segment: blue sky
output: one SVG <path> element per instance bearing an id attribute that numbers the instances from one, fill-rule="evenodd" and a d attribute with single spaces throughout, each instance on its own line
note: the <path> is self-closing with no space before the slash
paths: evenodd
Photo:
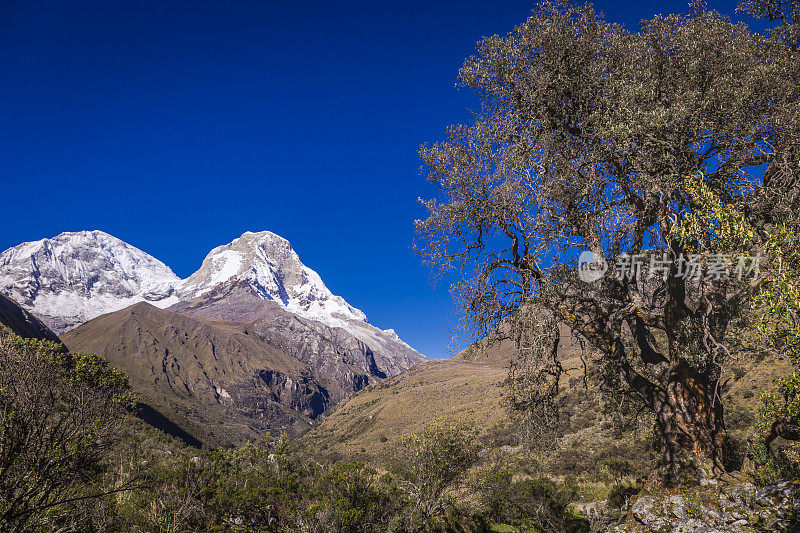
<path id="1" fill-rule="evenodd" d="M 428 356 L 444 357 L 457 320 L 446 282 L 433 286 L 427 269 L 410 250 L 414 218 L 425 216 L 415 199 L 435 193 L 419 173 L 418 144 L 442 138 L 447 124 L 466 120 L 477 102 L 469 92 L 453 88 L 458 69 L 481 36 L 507 32 L 526 18 L 535 3 L 512 0 L 340 2 L 195 1 L 145 0 L 136 2 L 4 0 L 0 4 L 0 168 L 3 197 L 0 231 L 0 249 L 67 231 L 100 228 L 158 257 L 183 278 L 195 271 L 210 248 L 230 241 L 245 231 L 271 230 L 290 240 L 305 264 L 319 272 L 331 290 L 366 312 L 373 325 L 396 329 L 402 338 Z M 611 19 L 632 28 L 652 14 L 687 10 L 687 2 L 645 2 L 595 3 Z M 733 15 L 734 2 L 713 2 L 712 7 Z"/>

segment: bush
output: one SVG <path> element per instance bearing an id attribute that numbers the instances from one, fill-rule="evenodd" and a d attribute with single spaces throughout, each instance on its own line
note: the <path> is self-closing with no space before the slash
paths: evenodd
<path id="1" fill-rule="evenodd" d="M 641 489 L 637 486 L 625 484 L 616 484 L 611 489 L 608 496 L 607 501 L 609 508 L 620 509 L 626 504 L 631 497 L 639 493 Z"/>
<path id="2" fill-rule="evenodd" d="M 514 482 L 511 470 L 504 464 L 494 462 L 477 472 L 472 482 L 472 488 L 479 494 L 480 502 L 486 516 L 491 522 L 508 525 L 520 530 L 557 532 L 570 531 L 588 531 L 588 524 L 573 514 L 569 505 L 577 496 L 577 485 L 573 482 L 560 483 L 546 478 L 533 478 Z"/>
<path id="3" fill-rule="evenodd" d="M 405 463 L 399 470 L 403 480 L 401 485 L 414 503 L 417 510 L 427 517 L 435 516 L 441 512 L 443 507 L 443 494 L 446 488 L 463 477 L 467 471 L 478 459 L 478 448 L 475 432 L 469 427 L 458 423 L 438 422 L 429 425 L 418 434 L 403 437 L 402 444 L 406 451 Z"/>
<path id="4" fill-rule="evenodd" d="M 800 482 L 800 453 L 796 445 L 784 447 L 777 447 L 770 449 L 761 444 L 751 446 L 749 454 L 754 464 L 754 482 L 759 485 L 769 485 L 783 480 Z"/>
<path id="5" fill-rule="evenodd" d="M 325 531 L 350 532 L 359 532 L 367 528 L 383 530 L 399 513 L 403 502 L 399 492 L 389 476 L 378 476 L 376 470 L 361 463 L 353 462 L 336 463 L 321 473 L 314 483 L 314 489 L 311 495 L 315 503 L 309 510 L 308 515 L 311 523 L 318 526 Z"/>
<path id="6" fill-rule="evenodd" d="M 103 461 L 109 457 L 122 435 L 121 423 L 123 414 L 120 403 L 128 391 L 127 382 L 97 359 L 72 357 L 61 344 L 0 335 L 0 466 L 0 529 L 7 531 L 35 530 L 45 526 L 70 528 L 64 521 L 70 522 L 72 503 L 96 499 L 106 493 L 123 490 L 127 485 L 99 487 Z M 104 381 L 109 376 L 114 378 L 113 383 Z"/>

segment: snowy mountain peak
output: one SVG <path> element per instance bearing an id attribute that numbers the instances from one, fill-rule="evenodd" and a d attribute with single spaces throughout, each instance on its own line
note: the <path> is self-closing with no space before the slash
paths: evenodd
<path id="1" fill-rule="evenodd" d="M 162 308 L 193 300 L 217 289 L 224 292 L 233 287 L 243 288 L 258 298 L 276 303 L 290 313 L 336 328 L 343 328 L 377 353 L 411 354 L 409 361 L 420 355 L 400 340 L 393 330 L 380 330 L 369 324 L 364 313 L 330 291 L 316 272 L 303 264 L 289 241 L 269 231 L 245 233 L 231 242 L 213 249 L 205 258 L 199 270 L 182 281 L 165 264 L 144 252 L 102 231 L 66 232 L 52 238 L 21 244 L 0 253 L 0 291 L 10 296 L 60 334 L 94 318 L 144 301 Z"/>
<path id="2" fill-rule="evenodd" d="M 247 232 L 230 243 L 213 249 L 205 258 L 199 270 L 177 286 L 177 293 L 181 299 L 186 300 L 203 295 L 221 284 L 233 281 L 245 282 L 256 296 L 274 301 L 287 310 L 300 316 L 335 326 L 343 326 L 351 321 L 366 322 L 366 317 L 363 312 L 351 306 L 342 298 L 331 293 L 317 273 L 302 263 L 288 240 L 268 231 L 255 233 Z"/>
<path id="3" fill-rule="evenodd" d="M 144 252 L 104 232 L 95 231 L 66 232 L 52 238 L 23 243 L 0 253 L 0 291 L 11 296 L 26 308 L 38 315 L 58 333 L 65 331 L 101 314 L 118 310 L 141 301 L 147 301 L 160 307 L 166 307 L 178 301 L 173 290 L 180 279 L 165 264 Z"/>

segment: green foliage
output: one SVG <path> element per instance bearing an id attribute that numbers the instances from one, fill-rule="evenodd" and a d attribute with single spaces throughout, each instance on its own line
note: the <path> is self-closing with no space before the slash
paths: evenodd
<path id="1" fill-rule="evenodd" d="M 607 498 L 608 505 L 610 508 L 617 509 L 623 508 L 630 498 L 640 492 L 641 488 L 635 485 L 622 483 L 613 486 L 611 489 Z"/>
<path id="2" fill-rule="evenodd" d="M 701 172 L 699 175 L 684 179 L 683 189 L 690 199 L 691 209 L 684 213 L 680 223 L 673 226 L 671 232 L 674 238 L 690 253 L 710 252 L 715 253 L 744 252 L 754 235 L 754 231 L 741 212 L 731 205 L 725 205 L 711 187 Z"/>
<path id="3" fill-rule="evenodd" d="M 101 356 L 90 354 L 70 353 L 63 344 L 50 341 L 19 337 L 11 335 L 6 337 L 7 344 L 14 349 L 23 352 L 39 354 L 51 363 L 61 368 L 71 383 L 80 383 L 90 387 L 95 391 L 110 395 L 115 402 L 127 408 L 134 408 L 138 399 L 130 389 L 128 377 L 122 372 L 112 366 L 110 362 Z"/>
<path id="4" fill-rule="evenodd" d="M 756 478 L 764 482 L 781 478 L 797 478 L 797 461 L 782 450 L 773 452 L 771 444 L 778 437 L 792 441 L 800 441 L 800 346 L 800 235 L 798 231 L 800 224 L 796 215 L 772 227 L 767 237 L 764 249 L 771 262 L 765 274 L 765 280 L 753 301 L 757 329 L 772 350 L 791 361 L 796 370 L 778 381 L 776 392 L 762 391 L 757 436 L 761 443 L 750 451 L 756 467 Z"/>
<path id="5" fill-rule="evenodd" d="M 120 440 L 122 411 L 107 390 L 98 389 L 74 370 L 71 357 L 61 344 L 2 336 L 0 343 L 0 529 L 16 531 L 37 530 L 48 524 L 60 523 L 69 514 L 67 510 L 74 502 L 95 499 L 104 494 L 125 488 L 125 483 L 100 487 L 104 463 Z"/>
<path id="6" fill-rule="evenodd" d="M 673 233 L 684 246 L 693 251 L 735 252 L 744 253 L 751 248 L 754 239 L 760 240 L 760 249 L 766 258 L 763 278 L 751 301 L 755 319 L 745 326 L 755 328 L 771 349 L 792 362 L 796 368 L 800 367 L 800 244 L 799 223 L 795 214 L 757 235 L 753 227 L 747 222 L 743 212 L 723 203 L 701 175 L 684 181 L 684 188 L 694 206 L 673 229 Z M 794 475 L 792 461 L 785 456 L 772 455 L 770 444 L 777 437 L 792 440 L 800 440 L 800 373 L 796 370 L 778 382 L 777 393 L 762 391 L 757 436 L 762 443 L 750 451 L 757 468 L 756 477 L 763 481 L 782 475 Z M 743 398 L 753 397 L 752 391 L 744 391 Z"/>
<path id="7" fill-rule="evenodd" d="M 800 481 L 800 452 L 796 446 L 781 447 L 776 449 L 767 448 L 762 442 L 751 446 L 749 454 L 754 463 L 754 481 L 760 485 L 769 485 L 783 480 Z"/>
<path id="8" fill-rule="evenodd" d="M 513 526 L 516 531 L 581 531 L 588 530 L 587 524 L 572 512 L 569 505 L 575 498 L 577 493 L 577 486 L 569 481 L 561 483 L 545 478 L 531 478 L 518 481 L 514 481 L 512 472 L 507 465 L 494 462 L 476 472 L 471 482 L 472 487 L 480 496 L 480 502 L 488 519 L 494 523 Z"/>
<path id="9" fill-rule="evenodd" d="M 380 477 L 375 469 L 358 462 L 342 462 L 325 469 L 320 474 L 313 488 L 311 496 L 317 503 L 310 507 L 307 514 L 312 522 L 325 527 L 327 531 L 355 532 L 397 522 L 403 505 L 402 495 L 388 474 Z"/>
<path id="10" fill-rule="evenodd" d="M 785 223 L 775 229 L 769 244 L 770 251 L 774 258 L 775 264 L 770 272 L 769 283 L 764 286 L 757 301 L 761 330 L 767 335 L 772 347 L 790 359 L 796 368 L 800 368 L 800 237 L 796 228 Z M 766 391 L 762 395 L 762 402 L 760 431 L 769 440 L 777 436 L 795 440 L 800 438 L 800 375 L 796 369 L 779 383 L 777 395 Z"/>
<path id="11" fill-rule="evenodd" d="M 436 516 L 443 508 L 443 493 L 447 487 L 463 477 L 469 467 L 478 460 L 478 446 L 474 430 L 463 424 L 443 421 L 430 424 L 419 433 L 406 436 L 401 442 L 407 453 L 406 463 L 401 470 L 403 481 L 401 485 L 411 498 L 418 510 L 425 516 Z"/>
<path id="12" fill-rule="evenodd" d="M 121 371 L 113 367 L 107 359 L 97 355 L 72 353 L 71 360 L 70 378 L 74 381 L 82 382 L 96 390 L 102 391 L 111 395 L 114 401 L 128 408 L 133 408 L 138 400 L 137 396 L 131 391 L 128 377 Z"/>
<path id="13" fill-rule="evenodd" d="M 183 447 L 140 422 L 120 408 L 128 388 L 127 379 L 100 357 L 69 353 L 59 344 L 0 337 L 0 404 L 3 408 L 0 426 L 0 463 L 13 465 L 0 473 L 0 519 L 7 530 L 62 529 L 72 531 L 276 531 L 299 530 L 312 532 L 425 531 L 489 531 L 491 522 L 514 524 L 517 531 L 578 531 L 585 524 L 573 516 L 567 506 L 575 494 L 576 486 L 539 479 L 514 482 L 509 472 L 470 486 L 485 505 L 476 506 L 474 499 L 456 502 L 455 494 L 468 489 L 462 482 L 480 459 L 480 446 L 475 430 L 460 423 L 439 422 L 403 439 L 403 452 L 392 476 L 361 462 L 320 460 L 296 450 L 285 438 L 275 442 L 261 441 L 231 450 L 201 451 Z M 65 440 L 47 431 L 58 427 L 69 428 Z"/>
<path id="14" fill-rule="evenodd" d="M 629 462 L 623 459 L 615 458 L 611 458 L 604 463 L 609 472 L 612 476 L 614 483 L 618 485 L 622 483 L 624 477 L 633 473 L 633 469 Z"/>

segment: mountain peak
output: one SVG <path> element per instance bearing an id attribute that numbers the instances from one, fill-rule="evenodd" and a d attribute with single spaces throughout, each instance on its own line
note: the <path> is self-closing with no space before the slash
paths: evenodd
<path id="1" fill-rule="evenodd" d="M 367 318 L 363 312 L 351 306 L 342 298 L 333 294 L 327 287 L 317 273 L 303 264 L 289 241 L 271 231 L 247 232 L 230 243 L 216 247 L 205 258 L 199 270 L 181 283 L 177 290 L 180 297 L 185 300 L 201 296 L 223 283 L 234 281 L 245 282 L 253 293 L 260 298 L 274 301 L 287 310 L 300 316 L 338 327 L 346 327 L 350 321 L 365 322 Z"/>
<path id="2" fill-rule="evenodd" d="M 261 240 L 271 240 L 282 241 L 288 243 L 289 241 L 281 236 L 274 233 L 270 231 L 265 230 L 257 232 L 247 231 L 238 238 L 234 240 L 234 242 L 240 239 L 246 239 L 253 238 Z"/>
<path id="3" fill-rule="evenodd" d="M 165 264 L 146 253 L 102 231 L 64 232 L 54 237 L 23 243 L 0 253 L 0 291 L 12 297 L 24 307 L 33 311 L 59 334 L 100 314 L 121 309 L 139 301 L 148 301 L 163 308 L 175 303 L 174 288 L 179 279 Z"/>

